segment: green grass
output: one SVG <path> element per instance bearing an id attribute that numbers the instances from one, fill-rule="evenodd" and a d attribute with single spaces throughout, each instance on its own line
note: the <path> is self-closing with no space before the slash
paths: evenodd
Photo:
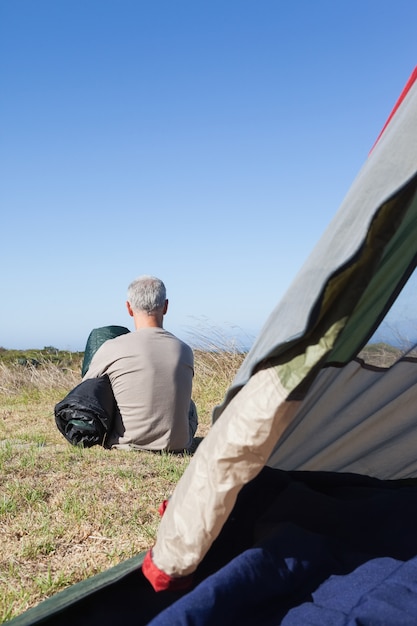
<path id="1" fill-rule="evenodd" d="M 40 365 L 20 364 L 0 351 L 0 435 L 0 623 L 7 621 L 68 586 L 102 571 L 149 548 L 153 544 L 159 522 L 158 507 L 171 493 L 191 459 L 190 454 L 178 455 L 137 451 L 111 451 L 98 447 L 87 449 L 70 446 L 56 428 L 53 410 L 55 405 L 80 379 L 81 355 L 71 358 L 71 367 L 61 365 L 56 354 L 54 359 L 45 359 Z M 193 397 L 197 405 L 200 425 L 195 437 L 197 442 L 206 435 L 210 427 L 212 408 L 221 402 L 243 358 L 239 352 L 225 350 L 211 351 L 197 350 Z"/>
<path id="2" fill-rule="evenodd" d="M 58 354 L 46 348 L 41 355 L 30 353 L 9 354 L 0 348 L 0 623 L 5 622 L 66 587 L 100 572 L 149 548 L 153 544 L 159 523 L 158 507 L 163 500 L 169 497 L 191 459 L 191 454 L 178 455 L 137 451 L 109 451 L 99 447 L 85 449 L 70 446 L 56 428 L 53 408 L 80 380 L 82 354 Z M 244 356 L 239 350 L 222 348 L 207 343 L 195 351 L 195 372 L 193 396 L 198 409 L 199 421 L 196 442 L 205 437 L 210 427 L 212 409 L 221 402 Z M 365 347 L 361 356 L 375 365 L 387 365 L 398 358 L 400 352 L 383 343 Z"/>

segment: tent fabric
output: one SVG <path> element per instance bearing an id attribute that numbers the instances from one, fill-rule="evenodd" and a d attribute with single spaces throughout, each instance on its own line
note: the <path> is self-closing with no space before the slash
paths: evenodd
<path id="1" fill-rule="evenodd" d="M 361 360 L 353 360 L 344 367 L 326 367 L 318 375 L 295 417 L 277 444 L 267 462 L 269 466 L 288 470 L 352 472 L 387 479 L 402 479 L 417 476 L 417 439 L 416 418 L 417 396 L 417 359 L 404 356 L 388 369 L 367 365 Z"/>
<path id="2" fill-rule="evenodd" d="M 417 68 L 415 68 L 411 75 L 398 99 L 391 112 L 389 116 L 374 145 L 375 146 L 384 132 L 386 127 L 388 126 L 392 118 L 396 112 L 402 102 L 417 79 Z"/>
<path id="3" fill-rule="evenodd" d="M 178 584 L 176 578 L 190 575 L 197 567 L 224 524 L 243 485 L 256 476 L 295 418 L 299 406 L 326 361 L 331 363 L 338 350 L 346 361 L 365 344 L 387 311 L 415 265 L 417 256 L 417 144 L 414 137 L 417 124 L 417 85 L 412 83 L 368 158 L 339 211 L 284 298 L 270 317 L 239 371 L 222 405 L 213 413 L 214 424 L 177 486 L 160 524 L 156 542 L 144 564 L 144 572 L 152 584 L 158 569 L 166 575 L 166 588 Z M 352 348 L 346 349 L 344 328 L 348 328 Z M 387 465 L 384 471 L 389 475 L 393 467 Z M 321 439 L 316 426 L 315 436 Z"/>
<path id="4" fill-rule="evenodd" d="M 311 623 L 298 611 L 316 612 L 314 624 L 345 624 L 342 620 L 331 622 L 328 615 L 348 614 L 354 599 L 360 600 L 358 615 L 362 618 L 367 607 L 375 619 L 382 615 L 373 609 L 374 596 L 379 587 L 386 594 L 386 576 L 392 577 L 398 594 L 385 596 L 385 608 L 386 626 L 396 626 L 406 622 L 398 621 L 398 598 L 405 616 L 407 609 L 417 616 L 417 594 L 413 561 L 417 552 L 417 485 L 415 480 L 385 481 L 348 473 L 318 472 L 287 472 L 266 467 L 241 490 L 232 512 L 218 537 L 195 573 L 195 584 L 188 593 L 161 592 L 156 594 L 140 570 L 143 554 L 127 560 L 109 570 L 68 588 L 11 621 L 12 626 L 100 626 L 119 623 L 128 626 L 192 624 L 196 626 L 236 624 L 262 626 Z"/>
<path id="5" fill-rule="evenodd" d="M 285 429 L 298 406 L 297 402 L 284 403 L 285 393 L 273 369 L 266 369 L 254 375 L 231 405 L 228 419 L 218 421 L 200 444 L 194 457 L 174 490 L 161 522 L 157 542 L 152 551 L 152 562 L 161 570 L 174 578 L 171 586 L 167 580 L 166 588 L 176 588 L 176 577 L 190 575 L 204 556 L 221 530 L 225 518 L 233 507 L 239 490 L 254 477 L 266 463 L 279 436 Z M 203 493 L 210 498 L 201 516 L 201 497 Z M 152 572 L 145 560 L 144 574 L 151 578 Z"/>
<path id="6" fill-rule="evenodd" d="M 401 212 L 401 206 L 407 206 L 407 212 L 399 225 L 393 228 L 378 266 L 374 268 L 373 274 L 362 295 L 358 300 L 353 311 L 327 360 L 333 362 L 346 363 L 355 356 L 382 320 L 386 312 L 390 308 L 413 271 L 416 264 L 416 254 L 415 243 L 417 236 L 417 196 L 413 181 L 391 201 L 396 211 Z"/>

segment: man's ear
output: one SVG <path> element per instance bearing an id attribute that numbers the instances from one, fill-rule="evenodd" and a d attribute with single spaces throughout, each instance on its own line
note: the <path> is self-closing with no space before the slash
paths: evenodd
<path id="1" fill-rule="evenodd" d="M 164 305 L 163 311 L 163 315 L 165 315 L 168 309 L 168 299 L 166 299 Z"/>
<path id="2" fill-rule="evenodd" d="M 128 312 L 131 317 L 133 317 L 133 310 L 129 301 L 126 301 L 126 304 Z"/>

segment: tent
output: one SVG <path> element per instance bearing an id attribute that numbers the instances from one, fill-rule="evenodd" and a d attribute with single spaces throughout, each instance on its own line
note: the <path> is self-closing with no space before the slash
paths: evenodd
<path id="1" fill-rule="evenodd" d="M 417 624 L 417 361 L 410 353 L 388 368 L 368 364 L 358 357 L 405 286 L 417 263 L 417 71 L 416 67 L 344 202 L 291 286 L 270 317 L 242 365 L 221 406 L 214 409 L 212 426 L 165 506 L 153 549 L 52 597 L 12 621 L 13 626 L 33 624 L 150 624 L 154 626 L 226 624 Z"/>

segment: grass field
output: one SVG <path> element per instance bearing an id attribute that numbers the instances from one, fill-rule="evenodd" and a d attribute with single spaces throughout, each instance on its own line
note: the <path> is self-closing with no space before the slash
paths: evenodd
<path id="1" fill-rule="evenodd" d="M 3 353 L 0 365 L 0 623 L 4 622 L 68 586 L 102 571 L 150 547 L 153 543 L 159 520 L 158 507 L 161 501 L 169 496 L 192 456 L 103 450 L 100 446 L 86 449 L 70 446 L 56 428 L 53 410 L 56 403 L 80 381 L 81 355 L 66 355 L 65 363 L 55 355 L 51 358 L 10 358 L 10 354 Z M 196 350 L 195 355 L 195 373 L 193 397 L 198 407 L 200 425 L 196 435 L 196 443 L 208 433 L 213 406 L 220 403 L 243 358 L 238 350 Z"/>
<path id="2" fill-rule="evenodd" d="M 0 350 L 0 624 L 6 621 L 68 586 L 100 572 L 148 548 L 153 544 L 159 521 L 158 507 L 162 500 L 168 497 L 190 461 L 192 456 L 104 450 L 101 446 L 85 449 L 70 446 L 59 432 L 54 422 L 54 406 L 79 382 L 83 353 L 61 353 L 52 348 L 25 352 Z M 224 395 L 244 357 L 240 349 L 207 344 L 205 348 L 195 349 L 195 371 L 193 397 L 198 407 L 199 425 L 195 440 L 197 445 L 210 429 L 212 408 L 223 401 Z M 372 365 L 389 366 L 401 355 L 399 350 L 383 343 L 367 346 L 360 356 Z"/>

